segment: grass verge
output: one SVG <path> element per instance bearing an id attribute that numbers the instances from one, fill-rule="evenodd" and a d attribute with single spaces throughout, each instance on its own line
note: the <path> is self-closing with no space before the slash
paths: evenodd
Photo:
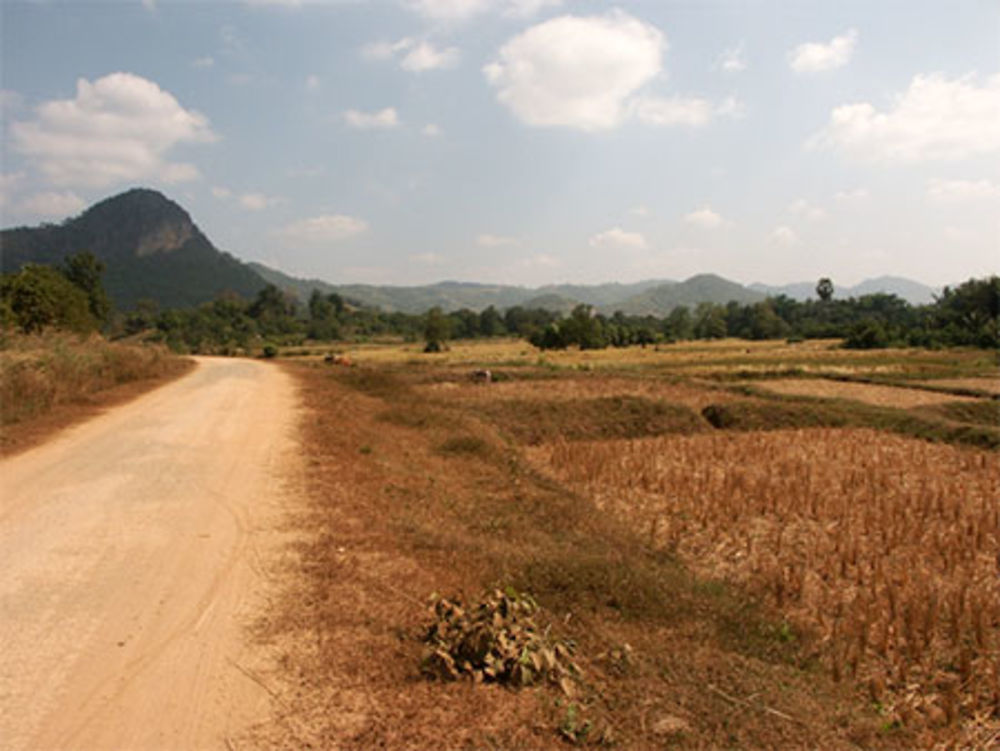
<path id="1" fill-rule="evenodd" d="M 7 338 L 0 352 L 0 423 L 3 427 L 0 453 L 11 453 L 37 442 L 61 427 L 89 414 L 93 407 L 138 394 L 142 384 L 150 386 L 164 379 L 179 375 L 191 367 L 192 362 L 175 356 L 164 347 L 109 342 L 98 336 L 83 339 L 67 334 L 49 334 L 41 336 Z"/>
<path id="2" fill-rule="evenodd" d="M 661 412 L 645 401 L 588 401 L 570 406 L 571 419 L 505 405 L 496 415 L 475 406 L 416 398 L 404 372 L 362 368 L 349 372 L 290 365 L 299 379 L 307 411 L 302 436 L 311 506 L 297 523 L 308 539 L 294 548 L 294 574 L 285 599 L 261 625 L 261 637 L 281 646 L 282 674 L 295 676 L 280 692 L 287 711 L 277 732 L 297 745 L 346 748 L 564 748 L 566 743 L 640 748 L 771 747 L 906 747 L 909 737 L 879 734 L 880 719 L 845 686 L 837 686 L 815 668 L 808 633 L 793 633 L 774 613 L 737 588 L 696 578 L 668 554 L 653 549 L 627 525 L 529 465 L 521 451 L 542 418 L 570 428 L 583 413 L 596 419 L 617 408 L 618 419 L 640 409 L 642 430 L 650 418 L 704 425 L 696 413 Z M 429 682 L 419 674 L 430 594 L 458 594 L 465 602 L 484 590 L 509 587 L 528 592 L 538 601 L 540 626 L 573 647 L 583 675 L 569 696 L 550 686 L 518 691 L 486 684 Z M 264 746 L 279 740 L 278 736 L 257 739 Z"/>

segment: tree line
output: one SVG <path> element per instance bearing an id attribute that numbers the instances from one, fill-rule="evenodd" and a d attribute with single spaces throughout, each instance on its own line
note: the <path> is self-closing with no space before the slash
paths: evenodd
<path id="1" fill-rule="evenodd" d="M 143 334 L 182 352 L 231 354 L 310 341 L 368 341 L 389 337 L 426 342 L 427 351 L 441 350 L 449 340 L 519 336 L 541 349 L 594 349 L 732 337 L 754 340 L 775 339 L 839 338 L 852 348 L 970 346 L 1000 349 L 1000 276 L 969 280 L 953 288 L 945 288 L 932 304 L 915 306 L 890 293 L 835 300 L 833 283 L 826 277 L 816 284 L 817 299 L 798 301 L 781 294 L 753 304 L 704 302 L 692 308 L 679 306 L 665 316 L 604 314 L 585 304 L 577 305 L 567 316 L 544 309 L 515 306 L 501 311 L 492 306 L 478 312 L 466 309 L 448 312 L 435 307 L 422 314 L 382 311 L 357 304 L 337 294 L 314 291 L 306 304 L 271 284 L 249 301 L 231 293 L 196 308 L 161 310 L 151 301 L 142 301 L 129 311 L 114 311 L 101 284 L 102 264 L 89 252 L 69 257 L 60 268 L 30 264 L 0 278 L 0 325 L 32 333 L 50 326 L 78 331 L 102 330 L 113 337 Z"/>

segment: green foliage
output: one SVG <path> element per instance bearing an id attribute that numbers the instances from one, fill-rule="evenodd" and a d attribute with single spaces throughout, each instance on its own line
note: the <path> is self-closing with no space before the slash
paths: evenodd
<path id="1" fill-rule="evenodd" d="M 443 344 L 446 340 L 450 338 L 451 330 L 451 323 L 439 307 L 433 307 L 426 313 L 424 324 L 424 338 L 427 343 L 426 352 L 435 352 L 440 351 Z"/>
<path id="2" fill-rule="evenodd" d="M 96 321 L 102 324 L 107 321 L 112 310 L 112 306 L 102 282 L 102 275 L 105 270 L 105 264 L 98 260 L 91 252 L 82 252 L 75 255 L 69 256 L 65 259 L 63 272 L 67 279 L 84 292 L 87 296 L 90 314 Z"/>
<path id="3" fill-rule="evenodd" d="M 844 343 L 845 347 L 851 349 L 871 349 L 886 348 L 891 344 L 885 329 L 879 321 L 874 319 L 866 319 L 853 325 Z"/>
<path id="4" fill-rule="evenodd" d="M 91 331 L 96 328 L 97 322 L 91 312 L 88 295 L 57 269 L 50 266 L 27 264 L 17 273 L 4 275 L 0 281 L 0 296 L 5 317 L 24 333 L 39 333 L 49 326 L 79 332 Z"/>
<path id="5" fill-rule="evenodd" d="M 967 345 L 995 349 L 1000 348 L 1000 276 L 995 275 L 981 280 L 971 279 L 952 290 L 946 287 L 934 305 L 932 325 L 946 345 Z"/>

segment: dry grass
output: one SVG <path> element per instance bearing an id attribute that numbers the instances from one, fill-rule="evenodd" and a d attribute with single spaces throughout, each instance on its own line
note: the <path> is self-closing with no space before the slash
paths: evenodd
<path id="1" fill-rule="evenodd" d="M 617 377 L 596 373 L 582 373 L 558 378 L 499 381 L 486 388 L 467 379 L 435 382 L 419 387 L 417 392 L 426 393 L 429 398 L 459 401 L 472 407 L 477 404 L 501 401 L 532 401 L 563 402 L 602 398 L 612 396 L 629 396 L 681 405 L 698 412 L 710 404 L 724 403 L 736 397 L 729 393 L 706 384 L 680 383 L 658 378 Z"/>
<path id="2" fill-rule="evenodd" d="M 0 424 L 8 425 L 38 418 L 61 405 L 82 402 L 99 392 L 131 382 L 164 377 L 183 371 L 189 365 L 162 346 L 114 343 L 95 335 L 88 338 L 81 338 L 67 334 L 47 334 L 43 336 L 13 336 L 5 338 L 4 347 L 0 351 Z"/>
<path id="3" fill-rule="evenodd" d="M 880 719 L 846 687 L 801 664 L 809 661 L 799 642 L 785 640 L 772 612 L 729 587 L 697 579 L 667 555 L 649 550 L 642 534 L 526 465 L 519 447 L 504 440 L 479 413 L 481 404 L 429 401 L 421 389 L 431 375 L 424 369 L 352 368 L 296 367 L 307 411 L 302 428 L 310 508 L 296 524 L 307 540 L 295 548 L 298 575 L 261 629 L 261 637 L 281 646 L 279 695 L 285 711 L 274 736 L 255 738 L 257 745 L 326 748 L 564 748 L 569 738 L 584 744 L 612 743 L 622 748 L 850 748 L 859 743 L 874 749 L 912 746 L 908 731 L 879 732 Z M 532 594 L 540 605 L 539 627 L 551 627 L 553 637 L 572 641 L 584 677 L 572 698 L 547 685 L 520 691 L 464 682 L 442 684 L 420 677 L 421 640 L 430 620 L 426 597 L 432 593 L 473 596 L 487 588 L 507 585 Z"/>
<path id="4" fill-rule="evenodd" d="M 1000 396 L 1000 377 L 984 378 L 986 377 L 976 377 L 974 378 L 947 378 L 931 380 L 921 382 L 925 385 L 936 388 L 976 391 Z"/>
<path id="5" fill-rule="evenodd" d="M 809 379 L 782 379 L 765 381 L 757 385 L 761 388 L 776 394 L 852 400 L 873 405 L 905 409 L 961 401 L 975 402 L 975 397 L 963 397 L 939 392 L 872 384 L 811 378 Z"/>
<path id="6" fill-rule="evenodd" d="M 627 442 L 559 443 L 532 450 L 536 463 L 587 494 L 616 517 L 629 519 L 652 547 L 675 551 L 699 572 L 739 582 L 766 595 L 793 622 L 819 634 L 819 654 L 835 677 L 862 680 L 891 719 L 910 727 L 964 724 L 964 742 L 976 746 L 1000 731 L 1000 602 L 997 585 L 1000 568 L 1000 458 L 996 454 L 940 446 L 864 430 L 821 430 L 658 438 Z"/>

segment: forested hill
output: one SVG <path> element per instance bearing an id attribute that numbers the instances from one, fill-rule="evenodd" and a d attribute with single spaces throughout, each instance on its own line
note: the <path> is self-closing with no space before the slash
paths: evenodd
<path id="1" fill-rule="evenodd" d="M 214 247 L 183 208 L 157 191 L 146 189 L 134 189 L 95 204 L 79 216 L 61 224 L 4 230 L 0 236 L 3 273 L 14 272 L 26 263 L 59 264 L 68 256 L 88 251 L 105 264 L 104 285 L 116 308 L 131 309 L 141 299 L 152 299 L 162 308 L 189 307 L 210 301 L 229 291 L 250 299 L 267 283 L 246 264 Z"/>

